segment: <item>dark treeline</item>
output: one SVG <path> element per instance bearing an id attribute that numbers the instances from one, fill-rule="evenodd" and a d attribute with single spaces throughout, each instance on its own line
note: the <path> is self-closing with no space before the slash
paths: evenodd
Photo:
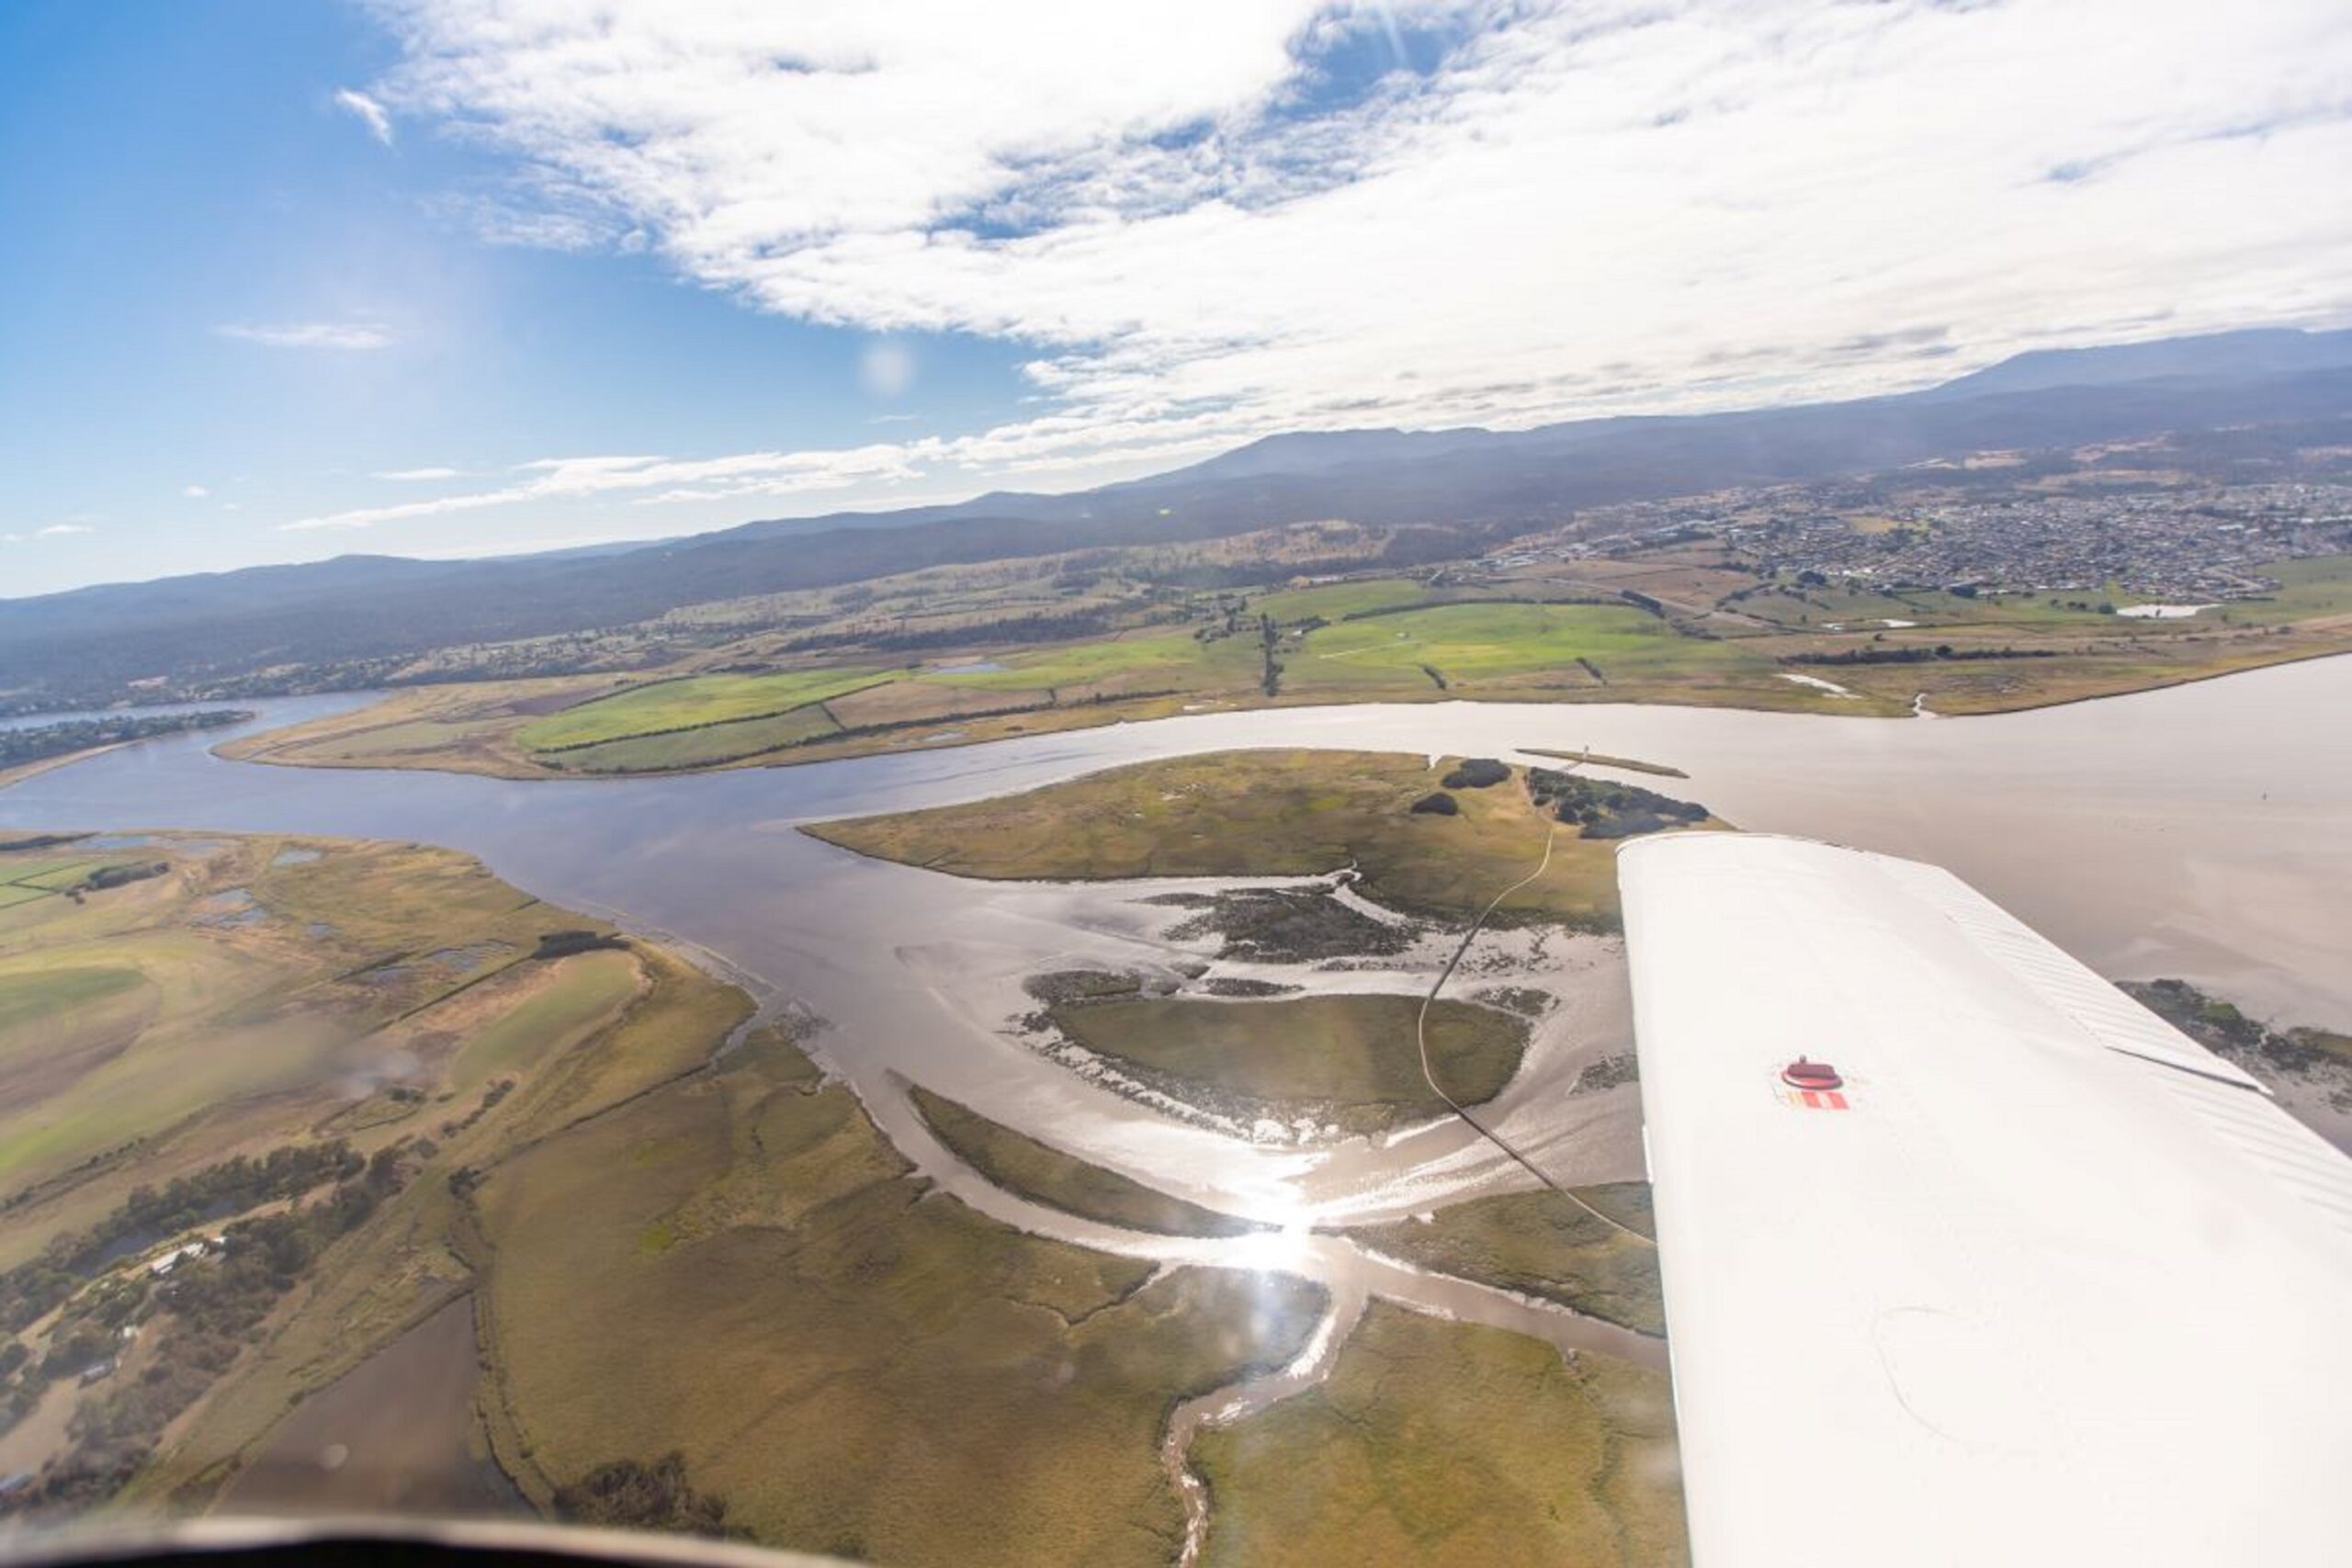
<path id="1" fill-rule="evenodd" d="M 1487 758 L 1471 758 L 1464 761 L 1441 779 L 1442 787 L 1450 790 L 1487 788 L 1507 781 L 1511 775 L 1511 767 L 1497 759 Z"/>
<path id="2" fill-rule="evenodd" d="M 1704 822 L 1710 813 L 1703 806 L 1677 799 L 1637 786 L 1547 769 L 1531 769 L 1527 777 L 1531 795 L 1538 807 L 1549 807 L 1557 820 L 1580 826 L 1584 838 L 1599 840 L 1619 839 Z"/>
<path id="3" fill-rule="evenodd" d="M 1808 652 L 1782 656 L 1781 663 L 1821 666 L 1903 665 L 1945 660 L 1959 661 L 2053 658 L 2058 650 L 2040 649 L 1956 649 L 1947 643 L 1929 647 L 1919 646 L 1897 648 L 1864 647 L 1829 653 Z"/>
<path id="4" fill-rule="evenodd" d="M 349 1179 L 364 1163 L 346 1143 L 339 1140 L 325 1144 L 278 1148 L 260 1160 L 243 1156 L 172 1180 L 162 1188 L 138 1187 L 114 1211 L 88 1229 L 55 1237 L 36 1258 L 0 1273 L 0 1328 L 14 1332 L 35 1321 L 120 1257 L 209 1220 L 300 1194 L 323 1181 Z"/>
<path id="5" fill-rule="evenodd" d="M 621 933 L 569 929 L 542 933 L 537 947 L 526 961 L 550 960 L 597 950 L 627 950 L 630 943 Z"/>
<path id="6" fill-rule="evenodd" d="M 649 1465 L 629 1459 L 606 1462 L 574 1483 L 557 1488 L 552 1498 L 554 1513 L 560 1520 L 601 1528 L 655 1530 L 715 1537 L 741 1537 L 744 1532 L 726 1525 L 727 1505 L 721 1497 L 697 1491 L 689 1482 L 683 1454 L 673 1450 Z"/>
<path id="7" fill-rule="evenodd" d="M 1002 642 L 1015 644 L 1050 641 L 1094 636 L 1114 628 L 1114 617 L 1109 610 L 1095 609 L 1051 615 L 1042 613 L 981 623 L 896 629 L 855 627 L 794 637 L 782 645 L 785 651 L 810 651 L 852 647 L 894 651 L 910 651 Z"/>
<path id="8" fill-rule="evenodd" d="M 101 746 L 195 729 L 209 729 L 248 721 L 254 716 L 250 711 L 219 709 L 188 713 L 82 719 L 0 730 L 0 767 L 11 767 Z"/>
<path id="9" fill-rule="evenodd" d="M 103 890 L 166 874 L 170 869 L 168 862 L 155 861 L 106 865 L 96 868 L 68 892 L 74 894 L 87 890 Z"/>
<path id="10" fill-rule="evenodd" d="M 1618 599 L 1654 616 L 1664 617 L 1666 614 L 1666 607 L 1661 601 L 1651 595 L 1631 589 L 1619 590 Z"/>
<path id="11" fill-rule="evenodd" d="M 76 1322 L 61 1322 L 51 1337 L 64 1341 L 43 1365 L 61 1372 L 89 1366 L 85 1355 L 110 1356 L 126 1328 L 145 1319 L 141 1331 L 160 1336 L 141 1370 L 85 1399 L 68 1425 L 73 1445 L 24 1488 L 0 1501 L 0 1513 L 80 1511 L 111 1495 L 142 1466 L 167 1425 L 197 1401 L 248 1345 L 264 1319 L 325 1248 L 366 1222 L 407 1179 L 413 1157 L 430 1157 L 431 1145 L 418 1142 L 392 1145 L 362 1162 L 344 1146 L 338 1182 L 327 1197 L 301 1208 L 240 1222 L 226 1228 L 218 1255 L 185 1263 L 159 1283 L 141 1274 L 98 1292 Z M 280 1150 L 258 1165 L 267 1167 L 281 1155 L 311 1155 L 312 1150 Z"/>
<path id="12" fill-rule="evenodd" d="M 1464 594 L 1442 599 L 1420 600 L 1390 605 L 1378 605 L 1346 613 L 1339 618 L 1345 623 L 1427 611 L 1430 609 L 1471 604 L 1580 605 L 1622 607 L 1621 597 L 1589 595 L 1544 596 Z"/>

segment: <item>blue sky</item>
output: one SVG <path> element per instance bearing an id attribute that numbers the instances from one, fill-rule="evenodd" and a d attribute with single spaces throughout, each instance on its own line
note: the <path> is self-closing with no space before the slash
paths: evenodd
<path id="1" fill-rule="evenodd" d="M 0 210 L 13 237 L 0 257 L 0 528 L 21 546 L 0 554 L 0 594 L 366 548 L 394 552 L 520 548 L 741 522 L 760 508 L 657 519 L 626 499 L 549 509 L 490 528 L 464 516 L 375 539 L 287 533 L 278 525 L 346 504 L 451 487 L 427 480 L 374 481 L 372 474 L 455 467 L 470 476 L 571 453 L 731 452 L 775 446 L 855 446 L 885 436 L 989 424 L 1014 417 L 1025 395 L 1017 347 L 955 333 L 917 333 L 902 340 L 921 372 L 895 397 L 869 391 L 861 361 L 882 335 L 750 310 L 645 254 L 485 243 L 453 202 L 501 175 L 496 156 L 422 133 L 384 146 L 333 97 L 342 84 L 365 83 L 398 58 L 392 39 L 360 12 L 291 0 L 119 6 L 63 1 L 0 6 Z M 394 342 L 372 351 L 276 346 L 225 335 L 222 327 L 291 323 L 382 326 Z"/>
<path id="2" fill-rule="evenodd" d="M 812 0 L 788 6 L 566 5 L 563 0 L 385 0 L 376 5 L 15 0 L 0 28 L 0 595 L 344 553 L 481 554 L 694 531 L 765 516 L 949 499 L 993 488 L 1064 488 L 1170 467 L 1281 428 L 1533 423 L 1592 413 L 1730 406 L 1914 386 L 2027 347 L 2346 317 L 2352 30 L 2337 5 L 2278 3 L 2216 20 L 2206 6 L 2082 0 L 1826 8 L 1789 0 L 1686 0 L 1686 4 L 1135 0 L 1122 6 Z"/>

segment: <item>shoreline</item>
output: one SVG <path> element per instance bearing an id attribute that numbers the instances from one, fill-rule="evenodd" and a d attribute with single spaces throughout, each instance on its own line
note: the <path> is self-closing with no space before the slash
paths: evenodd
<path id="1" fill-rule="evenodd" d="M 1842 712 L 1765 706 L 1747 703 L 1629 699 L 1617 688 L 1577 688 L 1521 696 L 1508 692 L 1467 697 L 1453 692 L 1396 692 L 1360 702 L 1222 699 L 1215 711 L 1225 714 L 1269 712 L 1324 713 L 1364 706 L 1420 706 L 1465 702 L 1496 706 L 1623 706 L 1677 711 L 1725 712 L 1874 723 L 1995 718 L 2106 702 L 2332 659 L 2352 658 L 2352 648 L 2297 652 L 2236 668 L 2168 676 L 2120 690 L 2026 700 L 1979 711 L 1951 713 L 1914 705 L 1898 712 Z M 823 742 L 720 762 L 677 768 L 596 773 L 340 759 L 308 760 L 279 755 L 275 749 L 237 756 L 221 750 L 244 740 L 264 741 L 298 725 L 223 740 L 211 752 L 221 760 L 297 769 L 376 773 L 415 772 L 492 778 L 518 783 L 622 784 L 761 770 L 794 769 L 830 762 L 960 750 L 1019 740 L 1198 716 L 1189 713 L 1125 714 L 1107 703 L 1104 713 L 1083 722 L 997 735 L 965 735 L 924 745 L 830 749 Z M 0 774 L 0 790 L 16 781 Z M 800 749 L 822 754 L 794 756 Z"/>

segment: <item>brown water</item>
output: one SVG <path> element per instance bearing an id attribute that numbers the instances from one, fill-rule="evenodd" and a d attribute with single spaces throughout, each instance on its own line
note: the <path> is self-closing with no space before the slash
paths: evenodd
<path id="1" fill-rule="evenodd" d="M 862 859 L 797 833 L 797 821 L 978 798 L 1134 761 L 1234 747 L 1318 746 L 1476 755 L 1535 746 L 1645 758 L 1688 771 L 1672 787 L 1747 829 L 1800 833 L 1944 863 L 2103 973 L 2120 978 L 2178 974 L 2287 1022 L 2352 1023 L 2352 660 L 2339 658 L 2038 713 L 1925 722 L 1640 706 L 1435 704 L 1206 715 L 947 750 L 669 779 L 525 783 L 450 775 L 273 768 L 211 758 L 219 734 L 147 741 L 0 791 L 0 828 L 276 830 L 423 840 L 469 850 L 531 893 L 706 949 L 767 995 L 788 997 L 830 1022 L 815 1044 L 914 1163 L 981 1210 L 1026 1229 L 1163 1262 L 1283 1269 L 1325 1282 L 1341 1310 L 1376 1294 L 1429 1311 L 1536 1332 L 1564 1346 L 1653 1355 L 1606 1325 L 1370 1257 L 1311 1226 L 1392 1218 L 1464 1193 L 1521 1184 L 1491 1147 L 1453 1122 L 1333 1150 L 1257 1145 L 1160 1115 L 1046 1060 L 1006 1032 L 1024 975 L 1084 964 L 1151 966 L 1182 956 L 1162 936 L 1170 913 L 1138 902 L 1171 884 L 1017 885 L 972 882 Z M 1549 949 L 1538 967 L 1566 1005 L 1536 1033 L 1525 1068 L 1489 1112 L 1506 1135 L 1563 1181 L 1639 1175 L 1634 1090 L 1568 1096 L 1578 1065 L 1625 1042 L 1622 954 L 1590 940 Z M 1273 1235 L 1193 1242 L 1115 1231 L 1039 1208 L 990 1187 L 936 1145 L 907 1100 L 909 1079 L 1167 1191 L 1285 1227 Z M 352 699 L 270 704 L 264 724 L 293 723 Z M 1382 988 L 1412 988 L 1418 972 L 1400 969 Z"/>
<path id="2" fill-rule="evenodd" d="M 974 798 L 1131 761 L 1211 749 L 1306 744 L 1482 754 L 1530 744 L 1647 758 L 1688 770 L 1680 789 L 1748 829 L 1798 832 L 1941 862 L 2109 976 L 2183 975 L 2288 1021 L 2352 1023 L 2352 659 L 2335 659 L 2031 714 L 1920 722 L 1623 705 L 1380 705 L 1200 716 L 951 750 L 659 780 L 523 783 L 450 775 L 277 768 L 214 760 L 203 737 L 171 738 L 109 753 L 0 792 L 0 826 L 282 829 L 416 840 L 466 848 L 533 893 L 690 939 L 833 1022 L 819 1050 L 859 1087 L 894 1137 L 915 1142 L 892 1071 L 1126 1171 L 1203 1200 L 1283 1216 L 1345 1194 L 1297 1185 L 1351 1159 L 1374 1182 L 1445 1159 L 1476 1160 L 1440 1134 L 1401 1157 L 1321 1159 L 1261 1148 L 1167 1121 L 1046 1063 L 1000 1032 L 1023 976 L 1044 966 L 1166 960 L 1136 887 L 983 884 L 867 861 L 794 832 L 797 820 Z M 1613 967 L 1601 962 L 1571 988 L 1589 1019 L 1583 1043 L 1623 1029 Z M 277 723 L 351 699 L 277 704 Z"/>

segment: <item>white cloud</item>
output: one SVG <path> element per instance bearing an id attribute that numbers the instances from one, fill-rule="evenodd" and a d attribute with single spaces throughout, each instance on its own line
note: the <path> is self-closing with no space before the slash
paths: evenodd
<path id="1" fill-rule="evenodd" d="M 401 111 L 453 122 L 515 159 L 507 238 L 650 245 L 693 282 L 732 291 L 752 307 L 885 334 L 954 331 L 1027 344 L 1046 413 L 981 435 L 834 453 L 763 453 L 699 460 L 617 459 L 419 505 L 442 510 L 622 491 L 693 500 L 1031 475 L 1075 483 L 1109 465 L 1181 459 L 1282 427 L 1532 423 L 1588 413 L 1713 407 L 1890 389 L 2036 345 L 2345 316 L 2352 292 L 2352 208 L 2335 196 L 2352 158 L 2352 14 L 2327 0 L 2290 0 L 2223 12 L 2177 0 L 2082 0 L 1822 6 L 1806 0 L 1408 0 L 1391 6 L 1156 0 L 1084 6 L 808 0 L 788 6 L 405 1 L 394 8 L 408 60 L 379 90 Z M 1436 68 L 1341 82 L 1326 67 L 1392 28 Z M 424 514 L 395 506 L 304 520 L 318 527 Z"/>
<path id="2" fill-rule="evenodd" d="M 361 120 L 377 141 L 388 147 L 393 143 L 393 131 L 388 112 L 379 101 L 365 92 L 345 88 L 337 90 L 334 97 L 334 104 Z"/>
<path id="3" fill-rule="evenodd" d="M 219 336 L 274 347 L 348 350 L 372 350 L 390 346 L 396 339 L 390 329 L 381 323 L 363 321 L 350 322 L 305 321 L 271 323 L 226 323 L 213 329 Z"/>
<path id="4" fill-rule="evenodd" d="M 202 484 L 191 483 L 183 487 L 181 492 L 182 496 L 188 499 L 203 499 L 210 493 L 208 488 Z"/>
<path id="5" fill-rule="evenodd" d="M 515 472 L 528 476 L 492 490 L 311 516 L 279 525 L 289 531 L 350 529 L 517 503 L 593 500 L 625 492 L 654 491 L 657 500 L 706 500 L 722 497 L 789 495 L 845 488 L 863 483 L 912 479 L 918 473 L 910 446 L 877 445 L 851 450 L 799 453 L 763 452 L 704 459 L 678 459 L 648 456 L 605 456 L 537 460 L 517 466 Z"/>
<path id="6" fill-rule="evenodd" d="M 69 522 L 62 522 L 46 525 L 37 530 L 33 536 L 37 538 L 45 538 L 92 534 L 96 530 L 91 525 Z"/>
<path id="7" fill-rule="evenodd" d="M 374 472 L 371 477 L 379 480 L 401 482 L 419 482 L 443 480 L 461 477 L 463 470 L 447 467 L 424 467 L 415 468 Z"/>

